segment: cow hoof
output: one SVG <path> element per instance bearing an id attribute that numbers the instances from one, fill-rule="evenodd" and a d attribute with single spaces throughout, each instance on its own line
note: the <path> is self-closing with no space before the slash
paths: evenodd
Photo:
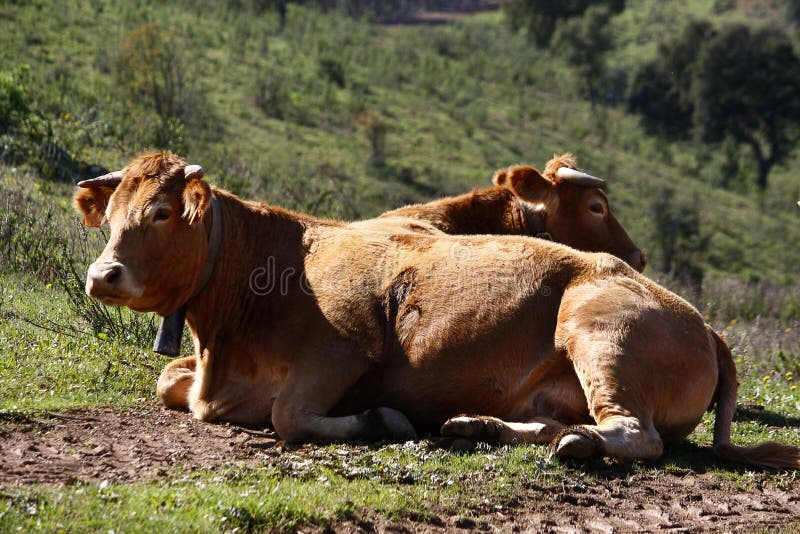
<path id="1" fill-rule="evenodd" d="M 362 416 L 367 424 L 367 433 L 371 441 L 383 439 L 395 442 L 403 442 L 416 439 L 417 435 L 415 430 L 406 416 L 397 410 L 385 407 L 381 407 L 367 410 Z"/>
<path id="2" fill-rule="evenodd" d="M 490 417 L 477 417 L 459 416 L 450 419 L 444 423 L 440 432 L 443 437 L 460 437 L 487 442 L 497 442 L 503 427 L 503 422 L 498 419 Z"/>
<path id="3" fill-rule="evenodd" d="M 446 437 L 435 442 L 435 447 L 441 449 L 448 450 L 452 452 L 468 452 L 473 450 L 477 447 L 477 442 L 468 438 L 454 437 Z"/>
<path id="4" fill-rule="evenodd" d="M 593 440 L 586 436 L 577 434 L 567 434 L 560 438 L 554 452 L 557 456 L 578 459 L 585 459 L 594 455 L 597 451 L 596 446 Z"/>

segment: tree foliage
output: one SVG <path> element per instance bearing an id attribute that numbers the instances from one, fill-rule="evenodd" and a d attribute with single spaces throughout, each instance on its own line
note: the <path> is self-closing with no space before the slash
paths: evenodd
<path id="1" fill-rule="evenodd" d="M 552 39 L 551 46 L 559 52 L 569 64 L 576 68 L 583 85 L 583 91 L 594 106 L 596 101 L 599 86 L 603 84 L 606 77 L 606 61 L 605 54 L 612 47 L 613 39 L 609 25 L 611 13 L 607 7 L 602 5 L 597 5 L 588 8 L 582 16 L 568 19 L 559 25 Z"/>
<path id="2" fill-rule="evenodd" d="M 737 26 L 720 33 L 708 42 L 699 55 L 697 61 L 697 73 L 692 91 L 695 103 L 694 120 L 704 140 L 717 143 L 729 138 L 750 147 L 758 163 L 757 185 L 766 189 L 769 172 L 774 165 L 785 160 L 800 138 L 800 62 L 788 37 L 771 29 L 753 32 L 745 26 Z"/>
<path id="3" fill-rule="evenodd" d="M 733 25 L 717 32 L 707 23 L 692 23 L 675 39 L 660 46 L 658 59 L 644 66 L 635 77 L 629 96 L 629 108 L 641 115 L 643 124 L 648 131 L 673 139 L 698 138 L 709 143 L 718 144 L 728 140 L 750 148 L 758 164 L 757 185 L 766 189 L 769 173 L 773 166 L 785 160 L 800 139 L 800 61 L 788 36 L 773 29 L 752 30 L 745 25 Z"/>
<path id="4" fill-rule="evenodd" d="M 668 186 L 661 186 L 653 196 L 649 207 L 655 221 L 653 238 L 657 245 L 658 255 L 660 261 L 659 270 L 688 285 L 698 292 L 701 288 L 704 275 L 702 264 L 702 255 L 709 243 L 709 237 L 701 231 L 699 202 L 695 199 L 691 202 L 676 198 L 675 189 Z"/>
<path id="5" fill-rule="evenodd" d="M 688 24 L 676 38 L 660 44 L 656 61 L 644 65 L 637 73 L 632 82 L 628 104 L 630 110 L 642 115 L 642 124 L 648 132 L 672 139 L 686 138 L 691 135 L 693 120 L 694 105 L 691 93 L 697 52 L 714 32 L 709 22 L 694 21 Z"/>
<path id="6" fill-rule="evenodd" d="M 625 0 L 605 0 L 601 1 L 583 0 L 511 0 L 503 5 L 507 21 L 514 31 L 524 30 L 530 40 L 540 47 L 549 47 L 551 51 L 562 57 L 575 68 L 581 83 L 581 92 L 588 97 L 594 109 L 600 89 L 607 84 L 607 70 L 606 55 L 613 45 L 614 40 L 609 24 L 611 17 L 625 8 Z"/>
<path id="7" fill-rule="evenodd" d="M 559 24 L 564 21 L 581 16 L 591 7 L 605 7 L 609 13 L 617 13 L 623 10 L 625 6 L 625 0 L 511 0 L 503 5 L 506 19 L 514 31 L 524 30 L 533 41 L 540 47 L 546 47 L 550 44 Z"/>
<path id="8" fill-rule="evenodd" d="M 786 14 L 789 20 L 795 24 L 800 23 L 800 0 L 788 0 L 786 7 Z"/>

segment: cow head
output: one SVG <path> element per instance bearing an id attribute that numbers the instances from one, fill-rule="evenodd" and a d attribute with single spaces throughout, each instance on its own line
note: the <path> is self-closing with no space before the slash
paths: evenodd
<path id="1" fill-rule="evenodd" d="M 519 165 L 497 171 L 494 177 L 494 185 L 510 189 L 530 215 L 544 221 L 545 230 L 556 241 L 584 251 L 595 252 L 603 251 L 616 255 L 641 272 L 646 264 L 645 255 L 633 242 L 611 212 L 608 199 L 600 187 L 606 185 L 604 181 L 576 171 L 575 160 L 569 153 L 553 158 L 547 165 L 543 174 L 532 167 Z"/>
<path id="2" fill-rule="evenodd" d="M 203 177 L 202 167 L 189 165 L 174 154 L 155 152 L 141 155 L 122 170 L 91 180 L 81 182 L 74 196 L 74 205 L 83 216 L 83 225 L 97 227 L 110 225 L 110 238 L 102 254 L 89 268 L 86 281 L 86 294 L 108 305 L 124 305 L 138 311 L 153 311 L 166 316 L 184 303 L 191 295 L 203 270 L 208 248 L 207 231 L 203 222 L 212 197 L 211 189 Z"/>

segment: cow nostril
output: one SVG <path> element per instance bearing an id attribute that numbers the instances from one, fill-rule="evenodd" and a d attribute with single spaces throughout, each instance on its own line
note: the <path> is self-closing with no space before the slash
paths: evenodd
<path id="1" fill-rule="evenodd" d="M 115 266 L 110 268 L 104 273 L 103 277 L 107 284 L 111 285 L 115 285 L 120 278 L 121 272 L 120 268 Z"/>

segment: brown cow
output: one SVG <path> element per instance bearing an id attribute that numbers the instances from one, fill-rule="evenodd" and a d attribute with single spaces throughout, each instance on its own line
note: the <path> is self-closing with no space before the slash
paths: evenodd
<path id="1" fill-rule="evenodd" d="M 351 227 L 395 234 L 408 232 L 438 235 L 444 233 L 456 235 L 483 234 L 544 236 L 585 251 L 606 252 L 616 255 L 641 272 L 646 264 L 645 255 L 631 240 L 611 212 L 607 198 L 599 188 L 605 185 L 605 181 L 577 171 L 575 158 L 569 153 L 553 157 L 547 164 L 543 175 L 531 166 L 516 165 L 496 172 L 494 178 L 495 187 L 390 211 L 377 218 L 351 223 Z M 185 368 L 179 368 L 177 363 L 159 378 L 157 390 L 165 406 L 185 407 L 183 390 L 187 389 L 193 381 L 194 358 L 184 358 Z M 169 397 L 176 392 L 181 392 L 177 401 Z M 178 387 L 177 382 L 184 382 L 183 387 Z"/>
<path id="2" fill-rule="evenodd" d="M 415 424 L 441 424 L 444 435 L 512 442 L 552 443 L 556 454 L 574 457 L 602 454 L 621 459 L 654 458 L 662 454 L 662 439 L 678 439 L 690 433 L 709 406 L 718 402 L 713 448 L 723 458 L 772 466 L 800 467 L 800 449 L 770 442 L 746 448 L 730 444 L 730 425 L 736 401 L 736 374 L 730 351 L 690 305 L 607 253 L 581 253 L 560 244 L 517 236 L 437 236 L 372 232 L 243 200 L 206 184 L 200 169 L 171 154 L 153 153 L 134 160 L 121 172 L 82 183 L 74 201 L 89 225 L 111 224 L 110 242 L 87 274 L 87 293 L 103 302 L 166 315 L 185 303 L 196 352 L 191 388 L 173 393 L 198 419 L 256 425 L 271 423 L 282 438 L 291 441 L 338 441 L 412 438 Z M 481 417 L 457 416 L 464 413 L 481 413 Z"/>
<path id="3" fill-rule="evenodd" d="M 550 159 L 543 174 L 531 166 L 517 165 L 496 171 L 493 181 L 494 187 L 422 204 L 411 205 L 384 213 L 376 221 L 389 217 L 405 217 L 424 221 L 451 235 L 476 234 L 500 234 L 542 236 L 546 235 L 555 241 L 588 252 L 608 252 L 622 259 L 641 273 L 647 263 L 644 254 L 632 241 L 612 213 L 606 196 L 600 188 L 605 185 L 604 181 L 577 171 L 576 161 L 570 153 Z"/>

